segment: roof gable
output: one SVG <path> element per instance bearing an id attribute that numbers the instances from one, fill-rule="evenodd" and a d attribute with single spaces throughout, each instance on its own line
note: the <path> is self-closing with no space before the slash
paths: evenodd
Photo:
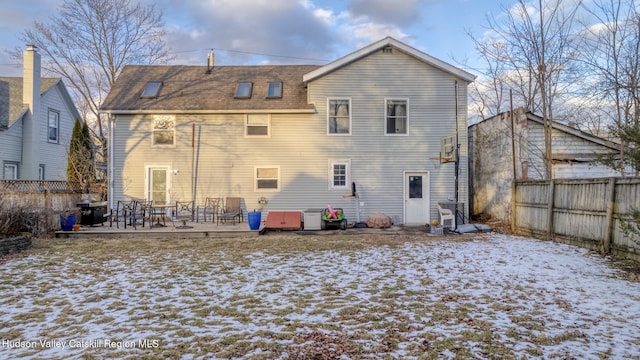
<path id="1" fill-rule="evenodd" d="M 165 66 L 128 65 L 122 71 L 100 109 L 110 113 L 144 113 L 181 112 L 186 113 L 271 111 L 269 112 L 312 111 L 314 106 L 307 103 L 306 90 L 302 79 L 302 75 L 319 67 L 312 65 L 238 66 L 216 66 L 209 70 L 207 66 L 185 66 L 181 65 Z M 249 82 L 253 84 L 251 98 L 236 98 L 236 86 L 238 82 Z M 149 98 L 141 97 L 147 83 L 155 81 L 163 84 L 157 97 Z M 268 82 L 283 82 L 283 93 L 281 98 L 267 97 Z"/>
<path id="2" fill-rule="evenodd" d="M 391 46 L 423 62 L 462 79 L 466 81 L 471 82 L 475 80 L 476 76 L 420 51 L 410 46 L 391 37 L 387 37 L 369 45 L 332 62 L 304 75 L 303 80 L 305 83 L 316 79 L 332 72 L 384 48 Z"/>
<path id="3" fill-rule="evenodd" d="M 0 77 L 0 129 L 6 128 L 10 126 L 24 115 L 28 109 L 23 102 L 23 77 Z M 57 78 L 42 78 L 41 81 L 40 92 L 41 96 L 53 87 L 58 84 L 61 80 Z"/>
<path id="4" fill-rule="evenodd" d="M 621 144 L 586 132 L 563 124 L 553 120 L 551 122 L 552 129 L 574 136 L 589 142 L 593 143 L 618 151 L 621 149 Z M 531 121 L 544 127 L 544 123 L 542 117 L 524 108 L 518 108 L 513 110 L 514 117 L 518 114 L 523 113 L 527 121 Z M 494 119 L 503 117 L 509 115 L 508 111 L 489 117 L 467 127 L 472 128 L 475 126 Z"/>

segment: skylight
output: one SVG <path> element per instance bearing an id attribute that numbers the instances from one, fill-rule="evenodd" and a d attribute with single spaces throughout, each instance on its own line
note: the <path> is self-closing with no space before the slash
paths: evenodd
<path id="1" fill-rule="evenodd" d="M 268 85 L 267 94 L 267 98 L 282 98 L 283 84 L 282 82 L 269 82 Z"/>
<path id="2" fill-rule="evenodd" d="M 162 82 L 154 81 L 147 82 L 147 83 L 141 95 L 141 98 L 156 98 L 158 97 L 163 84 Z"/>
<path id="3" fill-rule="evenodd" d="M 235 96 L 237 98 L 241 98 L 246 99 L 251 98 L 252 92 L 252 83 L 250 82 L 238 82 L 237 84 Z"/>

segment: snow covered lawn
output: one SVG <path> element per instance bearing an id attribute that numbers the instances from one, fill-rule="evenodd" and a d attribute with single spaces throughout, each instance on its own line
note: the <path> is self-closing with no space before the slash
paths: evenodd
<path id="1" fill-rule="evenodd" d="M 0 263 L 0 358 L 247 358 L 251 359 L 294 358 L 477 358 L 640 359 L 640 283 L 620 279 L 604 259 L 581 248 L 530 239 L 497 234 L 482 234 L 437 238 L 420 235 L 342 235 L 337 231 L 335 235 L 307 236 L 276 234 L 244 239 L 140 240 L 42 240 L 33 250 Z"/>

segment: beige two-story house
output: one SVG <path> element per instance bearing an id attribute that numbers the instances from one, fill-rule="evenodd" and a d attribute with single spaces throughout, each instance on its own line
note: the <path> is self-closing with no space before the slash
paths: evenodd
<path id="1" fill-rule="evenodd" d="M 472 74 L 430 56 L 389 36 L 325 65 L 218 66 L 211 59 L 208 66 L 126 66 L 102 106 L 102 111 L 110 115 L 109 198 L 112 208 L 118 200 L 137 198 L 169 203 L 179 200 L 192 200 L 201 204 L 206 197 L 237 196 L 243 198 L 243 208 L 249 211 L 260 208 L 259 199 L 267 200 L 262 211 L 323 208 L 329 205 L 343 209 L 350 222 L 380 212 L 389 215 L 395 223 L 421 225 L 438 218 L 436 203 L 456 198 L 465 204 L 468 200 L 467 103 L 467 85 L 475 79 Z M 458 164 L 440 162 L 442 138 L 457 139 L 459 146 Z M 352 197 L 354 183 L 358 197 Z"/>

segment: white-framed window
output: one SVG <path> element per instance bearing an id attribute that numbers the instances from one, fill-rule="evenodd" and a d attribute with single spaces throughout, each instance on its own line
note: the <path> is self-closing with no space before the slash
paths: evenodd
<path id="1" fill-rule="evenodd" d="M 267 98 L 282 98 L 283 90 L 283 83 L 281 82 L 270 82 L 268 83 L 267 92 Z"/>
<path id="2" fill-rule="evenodd" d="M 3 164 L 3 179 L 9 179 L 14 180 L 19 178 L 19 163 L 17 162 L 5 161 Z"/>
<path id="3" fill-rule="evenodd" d="M 39 164 L 39 168 L 38 177 L 39 180 L 45 180 L 45 164 Z"/>
<path id="4" fill-rule="evenodd" d="M 59 143 L 59 119 L 60 115 L 58 111 L 49 109 L 48 114 L 48 124 L 47 137 L 47 141 L 51 143 Z"/>
<path id="5" fill-rule="evenodd" d="M 280 166 L 256 166 L 254 169 L 254 190 L 259 191 L 278 191 L 280 188 Z"/>
<path id="6" fill-rule="evenodd" d="M 385 135 L 408 135 L 409 121 L 409 99 L 387 98 L 385 100 L 386 105 L 385 110 Z"/>
<path id="7" fill-rule="evenodd" d="M 351 98 L 328 98 L 327 103 L 327 112 L 328 134 L 337 135 L 351 135 Z"/>
<path id="8" fill-rule="evenodd" d="M 175 146 L 175 115 L 155 115 L 152 119 L 152 146 Z"/>
<path id="9" fill-rule="evenodd" d="M 349 159 L 329 159 L 329 189 L 346 189 L 350 188 L 350 171 L 351 167 Z"/>
<path id="10" fill-rule="evenodd" d="M 270 114 L 246 114 L 245 119 L 245 137 L 270 137 Z"/>

